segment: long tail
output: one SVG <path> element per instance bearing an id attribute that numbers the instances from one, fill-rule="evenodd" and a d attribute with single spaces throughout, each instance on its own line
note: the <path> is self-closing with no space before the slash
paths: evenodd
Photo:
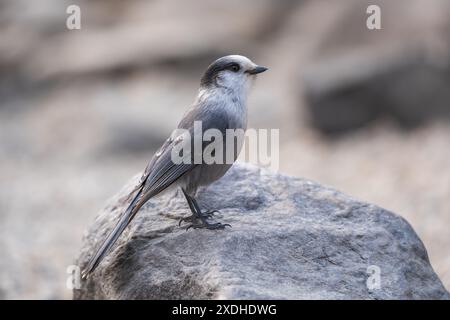
<path id="1" fill-rule="evenodd" d="M 91 273 L 92 273 L 102 260 L 108 253 L 119 237 L 128 225 L 130 223 L 145 201 L 141 201 L 142 199 L 141 195 L 143 188 L 141 188 L 132 201 L 125 212 L 122 216 L 119 221 L 115 227 L 110 233 L 106 239 L 101 246 L 90 260 L 87 266 L 82 273 L 82 278 L 86 280 Z"/>

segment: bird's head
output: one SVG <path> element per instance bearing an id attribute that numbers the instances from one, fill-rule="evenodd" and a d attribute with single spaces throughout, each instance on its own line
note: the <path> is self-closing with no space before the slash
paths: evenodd
<path id="1" fill-rule="evenodd" d="M 219 88 L 224 88 L 238 93 L 239 92 L 246 93 L 252 80 L 257 77 L 256 75 L 267 70 L 267 68 L 256 64 L 246 57 L 239 55 L 228 55 L 218 59 L 211 64 L 209 66 L 205 72 L 201 80 L 201 87 L 206 89 Z"/>

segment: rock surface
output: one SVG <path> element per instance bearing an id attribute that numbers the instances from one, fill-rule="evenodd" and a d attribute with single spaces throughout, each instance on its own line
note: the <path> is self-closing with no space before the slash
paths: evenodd
<path id="1" fill-rule="evenodd" d="M 409 224 L 402 218 L 379 207 L 359 201 L 336 191 L 307 180 L 280 175 L 249 165 L 235 164 L 226 176 L 202 192 L 199 202 L 204 208 L 218 209 L 222 212 L 216 219 L 233 227 L 218 231 L 185 229 L 178 226 L 178 219 L 190 213 L 181 194 L 169 194 L 148 202 L 120 238 L 113 250 L 88 280 L 82 282 L 82 288 L 74 291 L 74 299 L 199 299 L 203 298 L 252 299 L 446 299 L 450 297 L 430 265 L 425 247 Z M 125 208 L 124 197 L 137 180 L 138 175 L 103 210 L 85 236 L 81 253 L 77 262 L 82 268 L 114 224 L 117 217 Z M 368 289 L 369 270 L 374 266 L 380 270 L 380 287 Z"/>

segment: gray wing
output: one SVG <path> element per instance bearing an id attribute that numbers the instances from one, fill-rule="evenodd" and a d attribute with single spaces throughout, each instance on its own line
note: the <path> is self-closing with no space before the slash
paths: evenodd
<path id="1" fill-rule="evenodd" d="M 195 167 L 195 164 L 191 163 L 183 163 L 177 164 L 172 161 L 172 151 L 177 142 L 175 138 L 174 142 L 170 143 L 164 150 L 160 150 L 159 154 L 157 154 L 149 165 L 148 170 L 147 177 L 144 183 L 143 193 L 145 197 L 152 197 L 168 187 L 178 179 Z"/>
<path id="2" fill-rule="evenodd" d="M 191 157 L 190 163 L 175 164 L 172 160 L 172 152 L 174 147 L 182 141 L 192 146 L 193 145 L 194 133 L 193 131 L 194 121 L 202 121 L 203 131 L 212 128 L 222 131 L 224 134 L 229 125 L 229 120 L 227 115 L 223 108 L 215 108 L 213 109 L 197 107 L 190 110 L 183 118 L 178 127 L 180 129 L 184 129 L 184 132 L 189 131 L 190 141 L 185 141 L 179 139 L 180 135 L 174 135 L 168 139 L 158 152 L 155 155 L 145 170 L 143 178 L 143 198 L 149 199 L 165 189 L 185 174 L 195 168 L 199 164 L 194 164 L 192 160 L 193 151 L 188 154 L 184 155 L 184 158 Z"/>
<path id="3" fill-rule="evenodd" d="M 169 148 L 173 141 L 171 137 L 167 139 L 157 152 L 152 158 L 151 160 L 146 167 L 138 183 L 129 194 L 128 196 L 127 196 L 129 200 L 138 190 L 142 190 L 142 189 L 148 178 L 153 167 L 154 167 L 155 163 L 158 159 L 157 155 L 162 153 Z"/>

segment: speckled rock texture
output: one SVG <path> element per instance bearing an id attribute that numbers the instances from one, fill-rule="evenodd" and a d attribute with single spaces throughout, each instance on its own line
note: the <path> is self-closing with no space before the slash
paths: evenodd
<path id="1" fill-rule="evenodd" d="M 185 229 L 185 225 L 178 226 L 179 218 L 191 215 L 181 192 L 165 195 L 150 201 L 145 205 L 92 276 L 82 283 L 81 289 L 74 290 L 74 299 L 314 299 L 449 299 L 449 295 L 430 265 L 425 247 L 412 228 L 403 218 L 376 206 L 356 200 L 342 193 L 307 180 L 281 175 L 248 164 L 235 164 L 226 176 L 203 191 L 199 197 L 199 203 L 205 208 L 221 210 L 214 219 L 233 226 L 224 230 Z M 86 233 L 77 263 L 83 267 L 110 230 L 126 207 L 125 196 L 140 177 L 136 176 L 103 210 Z M 373 284 L 370 270 L 379 269 L 378 286 Z"/>

